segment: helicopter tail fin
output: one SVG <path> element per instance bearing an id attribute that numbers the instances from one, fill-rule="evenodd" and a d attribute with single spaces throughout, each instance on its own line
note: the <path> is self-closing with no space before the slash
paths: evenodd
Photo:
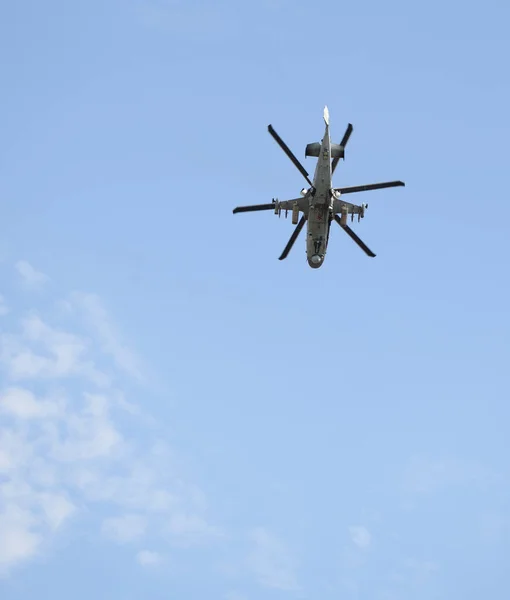
<path id="1" fill-rule="evenodd" d="M 327 106 L 325 106 L 323 116 L 326 126 L 329 126 L 329 110 Z"/>

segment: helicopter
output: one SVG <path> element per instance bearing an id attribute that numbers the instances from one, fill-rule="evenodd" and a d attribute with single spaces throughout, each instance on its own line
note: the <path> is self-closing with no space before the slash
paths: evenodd
<path id="1" fill-rule="evenodd" d="M 329 239 L 331 223 L 334 219 L 338 224 L 369 257 L 376 256 L 347 224 L 348 214 L 353 222 L 355 214 L 359 220 L 364 217 L 368 204 L 355 205 L 346 201 L 341 197 L 345 194 L 406 185 L 403 181 L 396 181 L 349 187 L 333 188 L 332 177 L 340 159 L 345 160 L 345 149 L 354 127 L 349 123 L 340 144 L 331 143 L 329 110 L 325 105 L 323 115 L 325 126 L 325 132 L 321 142 L 306 144 L 305 156 L 317 157 L 317 163 L 312 182 L 308 173 L 273 127 L 269 124 L 267 130 L 305 178 L 310 187 L 301 189 L 299 198 L 282 201 L 273 198 L 272 203 L 237 207 L 233 209 L 233 214 L 246 212 L 272 210 L 280 217 L 283 210 L 287 219 L 288 211 L 292 211 L 292 224 L 296 226 L 287 244 L 279 258 L 280 261 L 287 257 L 302 229 L 307 224 L 306 255 L 309 266 L 315 269 L 321 267 L 324 262 Z"/>

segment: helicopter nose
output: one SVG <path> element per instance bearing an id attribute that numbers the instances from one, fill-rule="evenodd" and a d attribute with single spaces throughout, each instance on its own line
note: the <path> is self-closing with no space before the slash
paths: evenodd
<path id="1" fill-rule="evenodd" d="M 320 255 L 316 254 L 313 254 L 308 261 L 310 266 L 313 268 L 317 268 L 322 264 L 323 260 L 324 257 Z"/>

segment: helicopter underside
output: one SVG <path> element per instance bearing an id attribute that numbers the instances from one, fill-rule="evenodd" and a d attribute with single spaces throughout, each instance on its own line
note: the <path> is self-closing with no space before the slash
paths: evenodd
<path id="1" fill-rule="evenodd" d="M 306 248 L 307 260 L 310 267 L 315 268 L 321 267 L 324 261 L 327 249 L 331 219 L 328 205 L 320 204 L 309 208 L 307 222 L 307 239 Z"/>

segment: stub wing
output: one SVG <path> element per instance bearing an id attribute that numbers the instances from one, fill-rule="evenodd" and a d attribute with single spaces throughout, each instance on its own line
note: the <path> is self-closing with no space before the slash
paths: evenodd
<path id="1" fill-rule="evenodd" d="M 284 201 L 280 201 L 264 204 L 242 206 L 238 206 L 232 210 L 234 214 L 246 212 L 252 212 L 274 210 L 292 210 L 295 204 L 297 203 L 300 210 L 304 212 L 307 206 L 307 200 L 303 197 L 293 199 Z"/>
<path id="2" fill-rule="evenodd" d="M 337 214 L 342 212 L 342 208 L 343 206 L 347 207 L 348 214 L 357 214 L 361 212 L 361 207 L 357 205 L 341 200 L 334 200 L 333 205 L 333 214 Z"/>
<path id="3" fill-rule="evenodd" d="M 297 202 L 299 209 L 303 211 L 308 204 L 308 200 L 303 197 L 293 199 L 284 201 L 278 201 L 279 207 L 283 210 L 292 210 Z"/>

